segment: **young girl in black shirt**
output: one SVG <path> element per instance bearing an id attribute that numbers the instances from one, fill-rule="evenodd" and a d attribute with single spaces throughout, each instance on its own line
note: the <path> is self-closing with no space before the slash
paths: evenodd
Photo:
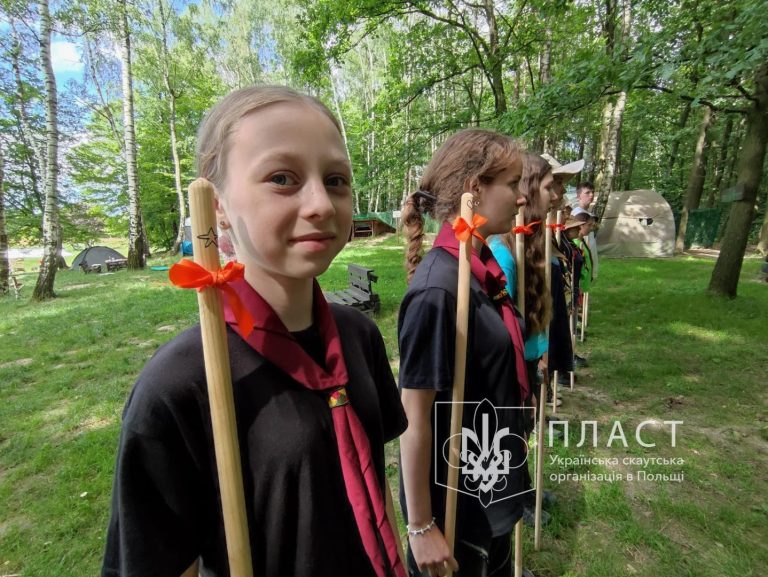
<path id="1" fill-rule="evenodd" d="M 352 223 L 351 167 L 337 121 L 321 102 L 283 87 L 261 86 L 235 91 L 214 107 L 201 126 L 198 138 L 198 174 L 215 184 L 218 227 L 230 237 L 245 276 L 228 284 L 256 322 L 253 328 L 240 325 L 233 313 L 233 297 L 224 297 L 239 442 L 254 574 L 259 577 L 404 577 L 391 514 L 391 499 L 384 474 L 384 443 L 398 436 L 407 425 L 381 336 L 375 325 L 358 311 L 327 304 L 314 277 L 322 274 L 346 243 Z M 142 372 L 125 407 L 114 483 L 112 509 L 102 575 L 108 577 L 227 576 L 228 568 L 199 326 L 191 328 L 160 349 Z"/>

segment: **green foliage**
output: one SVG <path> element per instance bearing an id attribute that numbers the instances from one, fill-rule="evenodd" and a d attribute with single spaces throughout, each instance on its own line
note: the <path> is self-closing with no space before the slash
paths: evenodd
<path id="1" fill-rule="evenodd" d="M 183 187 L 194 177 L 195 131 L 206 110 L 227 90 L 259 82 L 286 83 L 321 97 L 341 117 L 355 174 L 356 207 L 361 211 L 398 209 L 406 195 L 416 189 L 423 166 L 449 133 L 467 126 L 488 126 L 514 135 L 530 145 L 545 143 L 549 152 L 564 160 L 586 157 L 585 178 L 594 177 L 604 102 L 625 90 L 629 94 L 621 134 L 617 183 L 623 184 L 630 167 L 629 152 L 636 141 L 638 153 L 632 168 L 632 188 L 657 188 L 674 205 L 679 205 L 689 174 L 701 105 L 718 109 L 713 134 L 720 134 L 726 117 L 749 107 L 755 66 L 768 58 L 768 43 L 761 15 L 768 11 L 768 0 L 737 0 L 733 2 L 644 0 L 631 3 L 631 33 L 623 34 L 622 2 L 608 15 L 605 3 L 522 1 L 490 4 L 491 10 L 467 1 L 283 0 L 179 3 L 172 0 L 142 0 L 128 4 L 132 35 L 140 195 L 147 232 L 154 248 L 170 248 L 179 222 L 169 130 L 171 96 L 175 98 L 177 135 Z M 106 228 L 127 235 L 126 178 L 122 158 L 120 67 L 114 51 L 116 0 L 90 0 L 61 6 L 57 16 L 60 27 L 82 50 L 86 79 L 79 85 L 59 86 L 63 108 L 80 122 L 62 127 L 63 139 L 72 139 L 62 168 L 73 188 L 66 201 L 99 205 Z M 0 32 L 0 117 L 7 162 L 11 240 L 38 237 L 43 206 L 32 185 L 34 172 L 40 185 L 45 177 L 36 161 L 44 141 L 42 94 L 35 39 L 29 32 L 36 16 L 10 0 L 2 8 L 17 25 L 22 51 L 16 50 L 32 136 L 27 143 L 21 140 L 18 97 L 11 67 L 15 36 L 5 27 Z M 743 128 L 737 115 L 727 161 L 736 155 Z M 680 109 L 691 104 L 689 122 L 679 127 Z M 615 26 L 613 48 L 607 47 L 607 26 Z"/>

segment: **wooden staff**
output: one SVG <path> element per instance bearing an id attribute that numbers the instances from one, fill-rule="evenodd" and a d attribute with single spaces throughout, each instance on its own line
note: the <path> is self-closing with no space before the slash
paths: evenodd
<path id="1" fill-rule="evenodd" d="M 214 286 L 197 291 L 205 367 L 210 405 L 213 435 L 230 571 L 231 577 L 252 577 L 253 573 L 244 494 L 227 340 L 221 300 L 218 290 Z M 188 187 L 195 262 L 212 272 L 218 271 L 220 267 L 215 218 L 213 185 L 205 179 L 199 178 Z"/>
<path id="2" fill-rule="evenodd" d="M 588 322 L 589 310 L 589 291 L 584 296 L 583 308 L 582 321 L 582 331 L 586 330 Z"/>
<path id="3" fill-rule="evenodd" d="M 460 243 L 459 251 L 455 354 L 454 375 L 452 395 L 451 426 L 449 453 L 449 463 L 447 479 L 448 489 L 446 496 L 445 523 L 445 535 L 448 546 L 453 555 L 455 546 L 459 467 L 460 437 L 462 425 L 468 334 L 469 295 L 471 271 L 471 260 L 473 236 L 469 235 L 467 240 Z M 473 194 L 463 193 L 460 205 L 461 211 L 460 216 L 468 223 L 472 223 L 473 213 Z M 448 577 L 454 573 L 448 568 Z"/>
<path id="4" fill-rule="evenodd" d="M 516 233 L 515 242 L 516 280 L 517 305 L 521 314 L 525 319 L 525 236 L 522 232 Z M 523 521 L 521 517 L 516 524 L 515 529 L 515 577 L 522 577 L 523 565 L 522 559 L 523 553 L 522 537 L 523 525 Z M 524 208 L 521 207 L 516 217 L 516 226 L 520 227 L 524 226 Z"/>
<path id="5" fill-rule="evenodd" d="M 546 409 L 547 384 L 549 379 L 548 368 L 540 385 L 539 397 L 537 437 L 536 482 L 534 549 L 539 552 L 541 545 L 541 523 L 543 499 L 543 470 L 544 448 L 544 432 Z M 552 216 L 550 212 L 546 217 L 545 240 L 545 258 L 546 298 L 551 298 L 551 289 L 552 227 Z M 544 357 L 545 364 L 548 363 L 548 351 Z M 547 342 L 549 335 L 549 327 L 547 327 Z"/>
<path id="6" fill-rule="evenodd" d="M 557 369 L 553 373 L 553 382 L 552 386 L 553 394 L 553 404 L 552 415 L 557 414 L 558 385 L 558 381 L 559 375 Z M 558 249 L 560 248 L 561 234 L 560 225 L 562 225 L 563 214 L 563 210 L 557 210 L 556 215 L 556 219 L 557 229 L 555 233 L 555 238 Z"/>

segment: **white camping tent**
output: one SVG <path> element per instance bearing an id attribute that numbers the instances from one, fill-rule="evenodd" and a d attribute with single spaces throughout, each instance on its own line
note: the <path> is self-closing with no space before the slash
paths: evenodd
<path id="1" fill-rule="evenodd" d="M 599 255 L 609 257 L 669 257 L 673 255 L 675 239 L 675 228 L 674 219 L 670 206 L 662 196 L 653 190 L 637 190 L 610 193 L 599 231 L 596 236 Z"/>

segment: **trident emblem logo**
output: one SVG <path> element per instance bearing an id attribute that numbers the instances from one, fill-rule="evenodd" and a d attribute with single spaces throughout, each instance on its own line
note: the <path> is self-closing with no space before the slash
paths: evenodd
<path id="1" fill-rule="evenodd" d="M 510 431 L 508 427 L 499 428 L 497 408 L 487 399 L 479 403 L 474 403 L 473 428 L 462 427 L 460 442 L 461 449 L 459 457 L 462 482 L 459 491 L 477 497 L 485 508 L 494 502 L 515 496 L 508 494 L 509 475 L 514 470 L 526 464 L 528 447 L 526 439 Z M 524 448 L 522 460 L 515 463 L 515 456 L 509 448 L 519 442 Z M 442 449 L 443 457 L 450 467 L 449 452 L 450 438 L 444 442 Z"/>

